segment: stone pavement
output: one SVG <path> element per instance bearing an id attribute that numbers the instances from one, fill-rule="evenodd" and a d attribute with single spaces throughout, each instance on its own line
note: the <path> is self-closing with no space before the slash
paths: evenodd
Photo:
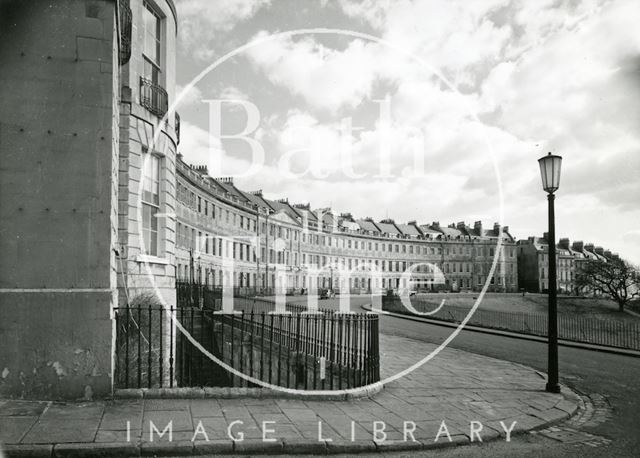
<path id="1" fill-rule="evenodd" d="M 382 391 L 372 397 L 343 401 L 325 401 L 271 397 L 218 399 L 127 399 L 78 403 L 62 403 L 10 400 L 0 401 L 0 443 L 8 456 L 116 456 L 245 453 L 350 453 L 366 451 L 409 450 L 464 444 L 479 440 L 470 430 L 482 428 L 478 434 L 482 440 L 506 440 L 505 428 L 512 428 L 511 434 L 547 427 L 568 417 L 578 408 L 579 398 L 563 386 L 563 395 L 543 392 L 544 378 L 532 369 L 516 364 L 447 348 L 434 359 L 410 374 L 386 385 Z M 382 377 L 390 376 L 412 365 L 433 349 L 435 345 L 395 336 L 380 335 Z M 160 437 L 169 423 L 171 427 Z"/>

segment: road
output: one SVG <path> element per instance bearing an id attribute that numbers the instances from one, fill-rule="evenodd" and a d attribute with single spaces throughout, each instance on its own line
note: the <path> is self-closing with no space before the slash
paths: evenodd
<path id="1" fill-rule="evenodd" d="M 580 431 L 610 440 L 608 445 L 591 446 L 580 443 L 561 442 L 539 436 L 530 435 L 519 437 L 509 445 L 501 441 L 480 447 L 472 446 L 464 450 L 460 448 L 438 452 L 444 456 L 605 456 L 640 456 L 640 358 L 560 346 L 559 353 L 560 382 L 583 394 L 595 397 L 604 396 L 610 405 L 610 409 L 598 409 L 599 413 L 609 413 L 609 419 L 594 420 L 578 427 Z M 543 343 L 508 337 L 463 330 L 449 345 L 453 348 L 523 364 L 546 373 L 547 365 L 547 346 Z M 412 321 L 383 315 L 379 332 L 439 344 L 450 335 L 452 328 Z M 352 297 L 352 311 L 369 302 L 367 297 Z M 337 308 L 337 300 L 320 301 L 320 307 Z M 415 355 L 417 360 L 425 355 Z M 545 389 L 542 380 L 540 389 Z"/>

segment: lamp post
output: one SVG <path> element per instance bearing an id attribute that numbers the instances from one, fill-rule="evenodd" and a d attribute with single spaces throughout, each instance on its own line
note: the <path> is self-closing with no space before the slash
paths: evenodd
<path id="1" fill-rule="evenodd" d="M 260 208 L 258 204 L 255 204 L 256 218 L 256 245 L 255 249 L 256 267 L 256 280 L 254 286 L 256 290 L 256 296 L 259 292 L 261 287 L 260 268 L 260 242 L 260 217 L 259 219 L 260 212 Z"/>
<path id="2" fill-rule="evenodd" d="M 554 193 L 559 187 L 562 157 L 550 153 L 538 160 L 540 168 L 543 188 L 548 194 L 548 221 L 549 271 L 548 304 L 548 378 L 546 386 L 546 392 L 559 393 L 560 391 L 558 368 L 558 348 L 557 307 L 556 251 L 555 242 L 555 224 L 554 203 L 555 197 Z"/>

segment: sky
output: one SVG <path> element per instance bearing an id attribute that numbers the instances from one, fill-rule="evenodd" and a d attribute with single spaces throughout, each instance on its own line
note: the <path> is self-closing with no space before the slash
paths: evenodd
<path id="1" fill-rule="evenodd" d="M 249 191 L 261 189 L 268 199 L 288 198 L 290 203 L 311 203 L 313 208 L 329 208 L 359 217 L 390 218 L 402 223 L 415 219 L 419 224 L 483 221 L 486 227 L 501 219 L 517 239 L 543 234 L 547 226 L 547 197 L 542 188 L 537 159 L 549 152 L 563 156 L 561 184 L 556 194 L 556 235 L 605 247 L 636 263 L 640 263 L 640 14 L 640 2 L 633 0 L 518 0 L 335 0 L 224 0 L 176 0 L 179 20 L 177 74 L 182 129 L 180 151 L 188 163 L 208 165 L 211 176 L 233 176 L 237 187 Z M 230 52 L 232 56 L 214 65 Z"/>

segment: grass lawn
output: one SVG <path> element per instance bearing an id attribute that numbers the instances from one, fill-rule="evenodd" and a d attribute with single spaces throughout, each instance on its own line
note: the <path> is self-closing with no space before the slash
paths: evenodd
<path id="1" fill-rule="evenodd" d="M 618 311 L 618 306 L 614 301 L 602 298 L 581 298 L 560 296 L 558 298 L 558 313 L 567 314 L 588 318 L 629 322 L 640 322 L 640 318 L 627 313 Z M 547 295 L 527 293 L 524 297 L 520 294 L 487 293 L 480 305 L 480 309 L 510 312 L 547 313 Z M 446 299 L 445 306 L 450 305 L 470 308 L 477 298 L 477 293 L 451 293 L 447 294 L 421 294 L 417 296 L 421 300 L 426 300 L 430 302 L 439 303 L 442 299 Z"/>

